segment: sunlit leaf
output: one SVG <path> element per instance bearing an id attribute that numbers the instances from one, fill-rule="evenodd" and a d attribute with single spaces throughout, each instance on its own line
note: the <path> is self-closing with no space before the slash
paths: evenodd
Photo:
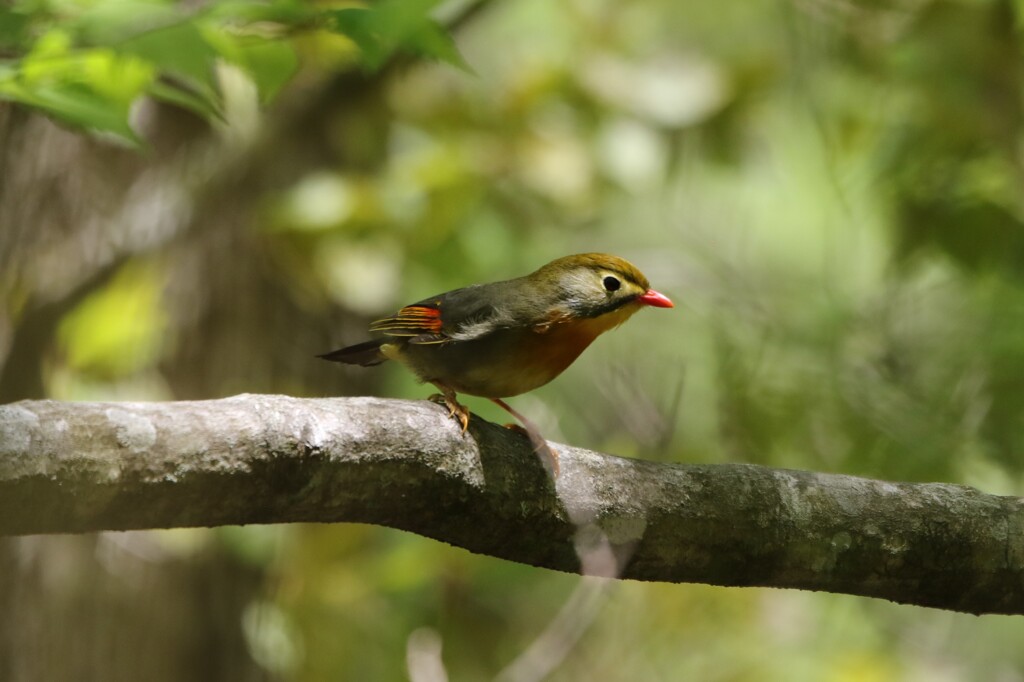
<path id="1" fill-rule="evenodd" d="M 132 56 L 124 56 L 105 48 L 74 50 L 70 34 L 62 30 L 51 30 L 42 36 L 23 59 L 9 62 L 0 74 L 0 97 L 39 109 L 65 122 L 87 129 L 111 133 L 133 143 L 138 141 L 128 122 L 131 105 L 143 92 L 154 76 L 154 69 L 145 62 Z"/>
<path id="2" fill-rule="evenodd" d="M 59 337 L 72 367 L 104 377 L 115 376 L 136 370 L 149 364 L 157 357 L 165 319 L 160 307 L 161 273 L 151 266 L 134 264 L 125 267 L 109 285 L 89 297 L 62 321 Z"/>
<path id="3" fill-rule="evenodd" d="M 19 70 L 22 77 L 29 81 L 38 80 L 59 76 L 67 71 L 69 62 L 65 60 L 71 54 L 72 42 L 70 35 L 63 30 L 53 29 L 42 35 L 34 44 L 31 50 L 22 61 Z"/>
<path id="4" fill-rule="evenodd" d="M 138 138 L 130 126 L 128 119 L 127 110 L 113 106 L 111 101 L 81 83 L 68 83 L 42 86 L 30 90 L 23 87 L 0 85 L 0 98 L 5 98 L 39 108 L 66 122 L 89 129 L 112 133 L 130 142 L 138 143 Z"/>
<path id="5" fill-rule="evenodd" d="M 119 56 L 111 50 L 97 49 L 83 52 L 79 58 L 81 76 L 86 84 L 98 93 L 121 105 L 126 109 L 144 90 L 154 76 L 154 69 L 147 63 L 136 58 Z"/>
<path id="6" fill-rule="evenodd" d="M 143 92 L 153 75 L 152 68 L 135 58 L 118 57 L 113 51 L 100 49 L 72 52 L 66 33 L 52 32 L 38 41 L 33 51 L 21 61 L 8 64 L 0 75 L 0 97 L 40 109 L 68 123 L 88 129 L 112 133 L 127 141 L 138 142 L 128 120 L 131 103 Z"/>

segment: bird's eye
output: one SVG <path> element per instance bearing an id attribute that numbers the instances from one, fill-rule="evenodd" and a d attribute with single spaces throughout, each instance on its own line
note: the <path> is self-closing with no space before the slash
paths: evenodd
<path id="1" fill-rule="evenodd" d="M 619 290 L 621 286 L 621 282 L 618 278 L 611 276 L 607 276 L 603 278 L 603 286 L 607 291 L 612 292 Z"/>

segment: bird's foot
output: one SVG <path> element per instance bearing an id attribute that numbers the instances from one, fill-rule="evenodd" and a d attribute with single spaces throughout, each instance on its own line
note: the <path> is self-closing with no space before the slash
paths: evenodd
<path id="1" fill-rule="evenodd" d="M 470 417 L 470 413 L 469 409 L 459 403 L 456 399 L 455 392 L 445 391 L 444 393 L 432 394 L 427 400 L 446 406 L 449 411 L 449 416 L 457 420 L 461 426 L 462 433 L 465 434 L 467 430 Z"/>

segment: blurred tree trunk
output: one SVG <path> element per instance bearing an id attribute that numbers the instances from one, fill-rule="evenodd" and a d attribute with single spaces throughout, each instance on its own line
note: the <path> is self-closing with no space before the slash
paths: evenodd
<path id="1" fill-rule="evenodd" d="M 241 612 L 260 590 L 261 572 L 241 567 L 214 546 L 195 556 L 176 557 L 166 554 L 154 542 L 132 534 L 92 535 L 78 537 L 44 536 L 0 540 L 0 607 L 5 615 L 0 625 L 0 679 L 13 682 L 45 680 L 268 680 L 249 655 L 242 637 Z M 118 218 L 132 202 L 141 202 L 139 180 L 179 161 L 180 157 L 209 142 L 206 127 L 182 113 L 160 109 L 153 155 L 147 156 L 102 144 L 58 127 L 42 117 L 0 104 L 0 166 L 5 170 L 0 195 L 0 331 L 0 401 L 45 396 L 44 365 L 55 350 L 55 338 L 61 319 L 92 293 L 102 288 L 128 259 L 148 251 L 147 239 L 132 238 L 131 232 L 148 226 L 119 224 Z M 176 238 L 182 231 L 173 229 L 165 238 Z"/>
<path id="2" fill-rule="evenodd" d="M 5 616 L 0 622 L 0 678 L 8 682 L 66 681 L 89 682 L 147 681 L 157 682 L 237 680 L 243 682 L 273 679 L 250 657 L 241 630 L 241 613 L 262 590 L 262 571 L 239 563 L 212 544 L 195 554 L 181 557 L 166 553 L 146 532 L 71 536 L 34 536 L 5 540 L 0 546 L 0 606 Z"/>
<path id="3" fill-rule="evenodd" d="M 125 262 L 169 248 L 165 300 L 172 349 L 159 369 L 176 397 L 210 397 L 240 390 L 331 394 L 368 391 L 374 376 L 325 372 L 313 354 L 327 350 L 342 320 L 354 320 L 322 293 L 289 291 L 273 257 L 273 242 L 252 229 L 257 209 L 268 193 L 284 190 L 315 167 L 356 165 L 367 169 L 379 161 L 388 118 L 378 94 L 384 77 L 342 76 L 325 81 L 272 115 L 266 133 L 238 148 L 226 149 L 206 125 L 182 111 L 148 107 L 143 127 L 152 148 L 147 155 L 116 148 L 67 131 L 47 119 L 0 104 L 0 293 L 0 402 L 46 397 L 44 367 L 55 351 L 59 321 L 92 293 L 102 288 Z M 196 556 L 140 558 L 129 547 L 155 544 L 129 535 L 0 539 L 0 679 L 14 682 L 44 680 L 267 680 L 245 647 L 241 627 L 243 609 L 261 592 L 262 571 L 240 565 L 214 546 Z M 358 145 L 358 152 L 330 143 L 330 129 L 356 117 L 375 122 L 373 139 Z"/>

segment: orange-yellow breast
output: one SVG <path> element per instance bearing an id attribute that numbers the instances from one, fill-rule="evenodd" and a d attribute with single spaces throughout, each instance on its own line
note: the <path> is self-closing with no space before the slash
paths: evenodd
<path id="1" fill-rule="evenodd" d="M 554 322 L 545 327 L 498 330 L 480 339 L 436 345 L 389 344 L 382 349 L 386 355 L 407 365 L 421 380 L 445 383 L 457 392 L 489 398 L 500 398 L 518 395 L 542 386 L 560 374 L 602 333 L 625 322 L 641 306 L 629 304 L 599 317 Z"/>

